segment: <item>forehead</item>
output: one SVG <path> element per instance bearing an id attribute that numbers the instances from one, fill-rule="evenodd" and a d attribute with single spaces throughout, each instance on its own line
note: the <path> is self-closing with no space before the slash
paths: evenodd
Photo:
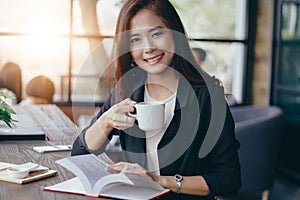
<path id="1" fill-rule="evenodd" d="M 160 17 L 156 15 L 156 13 L 148 9 L 142 9 L 131 19 L 130 24 L 130 29 L 144 29 L 144 30 L 148 28 L 158 26 L 162 27 L 166 27 L 166 26 Z"/>

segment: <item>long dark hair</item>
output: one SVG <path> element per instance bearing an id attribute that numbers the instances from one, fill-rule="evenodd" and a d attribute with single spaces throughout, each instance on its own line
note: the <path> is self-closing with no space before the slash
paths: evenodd
<path id="1" fill-rule="evenodd" d="M 160 17 L 165 24 L 167 28 L 172 29 L 173 38 L 175 42 L 175 51 L 172 63 L 172 67 L 181 74 L 188 80 L 195 83 L 204 83 L 202 76 L 200 74 L 205 74 L 200 68 L 196 62 L 192 54 L 184 28 L 179 16 L 172 4 L 167 0 L 127 0 L 122 7 L 117 22 L 117 27 L 116 25 L 114 52 L 116 57 L 114 65 L 115 75 L 116 81 L 121 83 L 117 93 L 122 97 L 120 98 L 125 98 L 124 92 L 121 91 L 128 87 L 129 83 L 124 81 L 119 81 L 126 73 L 132 69 L 131 65 L 132 59 L 130 52 L 129 36 L 130 24 L 131 20 L 139 11 L 143 9 L 147 9 L 153 11 L 156 15 Z M 110 77 L 112 73 L 108 73 Z M 108 79 L 111 80 L 111 77 Z"/>

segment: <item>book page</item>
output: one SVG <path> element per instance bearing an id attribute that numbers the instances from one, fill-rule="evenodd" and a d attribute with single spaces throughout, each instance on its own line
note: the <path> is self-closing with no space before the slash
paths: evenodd
<path id="1" fill-rule="evenodd" d="M 151 188 L 143 187 L 132 186 L 124 184 L 120 184 L 116 183 L 117 184 L 108 185 L 110 186 L 105 187 L 101 193 L 101 196 L 103 196 L 120 199 L 128 199 L 132 200 L 137 199 L 141 200 L 142 199 L 154 199 L 154 198 L 170 192 L 171 191 L 167 189 L 161 190 L 155 190 Z"/>
<path id="2" fill-rule="evenodd" d="M 151 199 L 153 198 L 169 192 L 170 190 L 163 188 L 159 183 L 152 180 L 148 178 L 136 175 L 130 174 L 126 174 L 127 177 L 132 181 L 132 185 L 116 182 L 111 181 L 111 184 L 108 184 L 102 188 L 101 193 L 102 196 L 113 197 L 113 198 L 122 199 Z"/>
<path id="3" fill-rule="evenodd" d="M 87 155 L 83 155 L 65 158 L 57 161 L 56 162 L 61 165 L 73 172 L 81 181 L 86 193 L 95 195 L 99 193 L 104 186 L 113 182 L 120 182 L 128 184 L 133 184 L 128 177 L 123 174 L 107 172 L 105 169 L 107 165 L 103 160 L 101 160 L 91 153 Z"/>
<path id="4" fill-rule="evenodd" d="M 81 182 L 78 177 L 74 177 L 74 178 L 68 180 L 51 186 L 46 187 L 42 188 L 45 190 L 56 191 L 61 192 L 61 191 L 69 193 L 80 194 L 86 194 L 84 190 L 84 188 Z M 96 197 L 100 196 L 98 194 L 94 196 Z"/>
<path id="5" fill-rule="evenodd" d="M 105 153 L 103 153 L 99 155 L 98 156 L 99 159 L 103 161 L 107 164 L 109 165 L 114 164 L 115 164 L 114 161 L 112 161 L 110 157 L 104 152 Z"/>

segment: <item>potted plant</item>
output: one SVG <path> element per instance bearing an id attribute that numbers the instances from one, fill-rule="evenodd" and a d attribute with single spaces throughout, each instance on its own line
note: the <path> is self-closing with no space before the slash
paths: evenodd
<path id="1" fill-rule="evenodd" d="M 16 114 L 14 110 L 5 102 L 5 99 L 13 98 L 13 97 L 2 91 L 0 91 L 0 121 L 2 121 L 6 124 L 11 128 L 12 127 L 12 123 L 16 121 L 13 119 L 12 118 L 12 114 Z"/>

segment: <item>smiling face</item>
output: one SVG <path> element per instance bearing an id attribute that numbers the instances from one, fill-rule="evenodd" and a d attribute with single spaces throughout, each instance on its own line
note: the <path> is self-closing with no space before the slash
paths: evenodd
<path id="1" fill-rule="evenodd" d="M 132 19 L 130 25 L 130 49 L 132 57 L 136 64 L 140 66 L 143 69 L 149 74 L 160 74 L 167 70 L 170 65 L 172 61 L 174 54 L 175 49 L 175 45 L 171 30 L 167 28 L 163 22 L 153 11 L 146 9 L 141 9 Z"/>

